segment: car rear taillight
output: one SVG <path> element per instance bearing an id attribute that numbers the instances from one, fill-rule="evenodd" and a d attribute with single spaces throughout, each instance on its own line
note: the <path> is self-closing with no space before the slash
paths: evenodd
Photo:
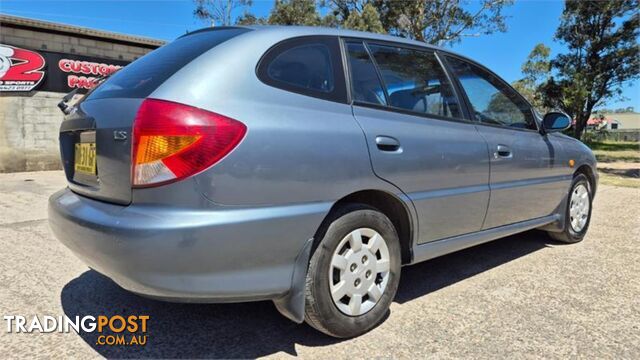
<path id="1" fill-rule="evenodd" d="M 132 187 L 148 187 L 179 180 L 205 170 L 220 160 L 235 148 L 245 135 L 246 127 L 243 123 L 225 116 L 193 107 L 168 101 L 147 98 L 142 104 L 135 118 L 133 128 L 132 165 Z"/>

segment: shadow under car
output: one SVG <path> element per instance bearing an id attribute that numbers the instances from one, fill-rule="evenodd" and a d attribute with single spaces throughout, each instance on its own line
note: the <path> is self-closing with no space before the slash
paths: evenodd
<path id="1" fill-rule="evenodd" d="M 97 341 L 98 333 L 80 333 L 81 338 L 98 353 L 108 358 L 253 358 L 281 352 L 296 355 L 295 345 L 314 346 L 325 346 L 342 341 L 325 335 L 304 324 L 296 324 L 281 316 L 270 301 L 231 304 L 185 304 L 161 302 L 141 297 L 122 289 L 108 278 L 90 269 L 65 285 L 61 293 L 61 300 L 65 315 L 71 318 L 78 316 L 148 315 L 148 343 L 144 346 L 117 346 L 99 345 Z M 394 301 L 402 304 L 423 296 L 546 247 L 550 243 L 557 244 L 543 232 L 534 230 L 487 243 L 402 269 L 401 282 Z"/>

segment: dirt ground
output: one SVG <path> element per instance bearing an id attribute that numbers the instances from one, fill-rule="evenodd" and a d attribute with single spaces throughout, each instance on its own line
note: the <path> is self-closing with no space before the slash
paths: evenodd
<path id="1" fill-rule="evenodd" d="M 638 358 L 640 348 L 640 189 L 601 185 L 595 201 L 591 228 L 585 241 L 574 245 L 563 245 L 553 241 L 543 232 L 533 231 L 499 240 L 403 269 L 399 293 L 385 322 L 369 333 L 355 339 L 337 340 L 324 336 L 306 325 L 297 325 L 281 317 L 271 302 L 206 305 L 171 304 L 145 299 L 124 291 L 108 279 L 89 269 L 55 239 L 48 228 L 46 210 L 47 196 L 66 185 L 61 172 L 0 174 L 0 314 L 5 315 L 66 315 L 70 317 L 87 315 L 146 314 L 150 315 L 148 344 L 144 347 L 98 345 L 93 333 L 7 334 L 5 320 L 0 329 L 1 358 L 62 357 L 86 358 L 101 357 L 225 358 L 284 357 L 295 355 L 305 358 L 493 358 L 497 357 L 564 358 Z"/>

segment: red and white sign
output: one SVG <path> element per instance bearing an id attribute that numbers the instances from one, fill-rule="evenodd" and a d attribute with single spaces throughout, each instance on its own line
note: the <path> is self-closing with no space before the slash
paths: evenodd
<path id="1" fill-rule="evenodd" d="M 0 44 L 0 92 L 29 92 L 34 90 L 67 93 L 77 87 L 82 94 L 97 85 L 100 79 L 110 75 L 127 65 L 128 61 L 101 58 L 76 54 L 71 54 L 41 50 L 36 51 L 24 49 L 11 45 Z"/>
<path id="2" fill-rule="evenodd" d="M 30 91 L 40 84 L 44 77 L 45 73 L 42 69 L 45 67 L 45 60 L 41 55 L 36 52 L 7 45 L 0 45 L 0 91 Z"/>
<path id="3" fill-rule="evenodd" d="M 79 88 L 90 89 L 96 86 L 98 81 L 101 77 L 105 77 L 119 70 L 123 66 L 95 62 L 75 60 L 64 58 L 58 62 L 58 66 L 61 71 L 69 74 L 67 77 L 67 86 L 71 88 Z"/>

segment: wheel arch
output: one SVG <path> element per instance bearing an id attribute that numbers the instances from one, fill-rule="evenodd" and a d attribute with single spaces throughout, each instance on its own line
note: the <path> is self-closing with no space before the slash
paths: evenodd
<path id="1" fill-rule="evenodd" d="M 571 187 L 566 190 L 568 191 L 564 198 L 556 210 L 557 214 L 561 214 L 561 218 L 558 221 L 540 228 L 538 229 L 553 232 L 559 232 L 563 231 L 565 225 L 566 217 L 566 209 L 569 198 Z M 576 168 L 572 175 L 574 179 L 578 175 L 582 174 L 588 179 L 589 185 L 592 190 L 592 199 L 595 195 L 597 184 L 597 177 L 592 166 L 586 163 L 584 163 Z"/>
<path id="2" fill-rule="evenodd" d="M 346 195 L 335 202 L 317 230 L 313 240 L 316 244 L 323 238 L 326 231 L 331 222 L 341 215 L 343 210 L 354 204 L 361 204 L 369 206 L 379 211 L 389 218 L 397 231 L 400 242 L 402 260 L 402 264 L 407 264 L 412 262 L 412 250 L 414 231 L 414 226 L 408 206 L 405 202 L 395 195 L 383 190 L 371 189 L 367 190 L 362 190 Z M 315 250 L 315 243 L 312 251 Z"/>
<path id="3" fill-rule="evenodd" d="M 305 279 L 308 269 L 309 260 L 331 223 L 349 210 L 349 207 L 357 204 L 369 206 L 381 212 L 390 219 L 398 234 L 401 248 L 402 264 L 407 264 L 411 263 L 413 256 L 412 250 L 414 233 L 414 226 L 408 204 L 397 196 L 387 191 L 370 189 L 357 191 L 347 195 L 335 201 L 311 239 L 309 239 L 297 257 L 292 278 L 292 286 L 289 292 L 281 297 L 273 300 L 276 307 L 282 315 L 297 323 L 304 321 L 304 315 L 305 303 L 304 299 Z"/>
<path id="4" fill-rule="evenodd" d="M 586 164 L 582 164 L 584 165 L 579 166 L 574 173 L 574 177 L 578 175 L 578 174 L 582 174 L 586 176 L 589 182 L 589 184 L 592 190 L 592 197 L 594 197 L 596 192 L 597 185 L 596 176 L 593 169 L 590 165 Z"/>

